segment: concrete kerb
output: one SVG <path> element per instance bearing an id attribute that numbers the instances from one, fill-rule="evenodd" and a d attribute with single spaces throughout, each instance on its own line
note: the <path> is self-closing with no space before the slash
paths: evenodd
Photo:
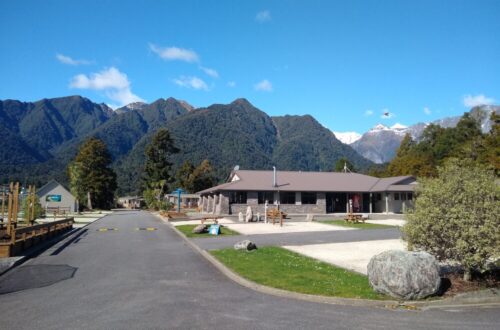
<path id="1" fill-rule="evenodd" d="M 16 267 L 22 264 L 28 260 L 33 256 L 46 249 L 60 242 L 78 232 L 89 225 L 98 221 L 106 217 L 111 214 L 106 214 L 106 215 L 92 222 L 90 222 L 79 228 L 74 228 L 68 232 L 44 242 L 28 250 L 25 255 L 15 257 L 5 258 L 7 259 L 11 259 L 4 262 L 4 267 L 2 267 L 2 260 L 0 260 L 0 276 L 1 276 Z M 14 258 L 16 260 L 11 260 Z"/>
<path id="2" fill-rule="evenodd" d="M 477 298 L 461 299 L 458 301 L 454 298 L 450 298 L 432 301 L 407 301 L 385 300 L 378 300 L 330 297 L 305 294 L 278 289 L 266 286 L 253 282 L 242 277 L 228 268 L 208 252 L 200 248 L 188 238 L 166 219 L 161 216 L 157 213 L 152 213 L 164 222 L 178 234 L 191 248 L 202 256 L 223 274 L 230 279 L 240 285 L 258 292 L 271 295 L 287 298 L 302 300 L 319 303 L 366 307 L 375 307 L 393 309 L 424 310 L 433 309 L 439 309 L 463 307 L 493 307 L 500 306 L 499 298 Z"/>

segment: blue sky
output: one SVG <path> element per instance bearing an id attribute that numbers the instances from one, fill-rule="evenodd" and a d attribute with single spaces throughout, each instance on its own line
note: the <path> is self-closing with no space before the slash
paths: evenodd
<path id="1" fill-rule="evenodd" d="M 152 101 L 170 96 L 187 101 L 197 107 L 228 102 L 243 96 L 269 115 L 311 114 L 325 126 L 335 131 L 365 131 L 378 123 L 392 125 L 398 122 L 406 125 L 461 114 L 476 103 L 500 103 L 500 1 L 376 1 L 124 1 L 17 1 L 0 1 L 0 99 L 16 99 L 27 101 L 77 94 L 115 106 L 138 100 Z M 382 119 L 383 111 L 391 114 Z"/>

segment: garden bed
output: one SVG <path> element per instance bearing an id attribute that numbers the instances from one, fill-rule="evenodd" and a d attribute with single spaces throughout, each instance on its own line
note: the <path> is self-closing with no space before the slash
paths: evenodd
<path id="1" fill-rule="evenodd" d="M 191 232 L 198 225 L 194 224 L 188 224 L 186 225 L 181 225 L 174 227 L 177 229 L 181 232 L 187 237 L 191 238 L 202 237 L 209 237 L 230 236 L 239 235 L 241 234 L 237 232 L 221 225 L 220 226 L 221 233 L 218 235 L 212 235 L 208 233 L 196 234 Z"/>

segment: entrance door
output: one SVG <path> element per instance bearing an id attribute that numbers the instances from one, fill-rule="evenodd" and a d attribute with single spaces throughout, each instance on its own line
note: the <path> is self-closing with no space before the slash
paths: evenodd
<path id="1" fill-rule="evenodd" d="M 364 213 L 369 213 L 370 209 L 370 194 L 368 193 L 363 193 L 362 211 Z"/>
<path id="2" fill-rule="evenodd" d="M 327 193 L 326 196 L 327 209 L 327 213 L 345 213 L 346 209 L 347 197 L 345 193 Z"/>

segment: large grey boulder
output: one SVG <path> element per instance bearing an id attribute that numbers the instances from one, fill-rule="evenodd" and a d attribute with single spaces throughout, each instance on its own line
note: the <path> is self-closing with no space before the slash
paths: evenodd
<path id="1" fill-rule="evenodd" d="M 254 243 L 249 240 L 246 240 L 238 242 L 234 245 L 234 249 L 239 250 L 245 250 L 250 251 L 256 249 L 257 249 L 257 247 Z"/>
<path id="2" fill-rule="evenodd" d="M 200 234 L 208 232 L 208 226 L 204 224 L 200 224 L 193 228 L 192 233 L 196 234 Z"/>
<path id="3" fill-rule="evenodd" d="M 433 256 L 425 252 L 409 252 L 403 251 L 391 250 L 380 253 L 371 258 L 367 268 L 369 281 L 374 290 L 380 293 L 387 294 L 396 298 L 407 300 L 420 299 L 435 294 L 438 290 L 440 286 L 439 264 Z"/>

